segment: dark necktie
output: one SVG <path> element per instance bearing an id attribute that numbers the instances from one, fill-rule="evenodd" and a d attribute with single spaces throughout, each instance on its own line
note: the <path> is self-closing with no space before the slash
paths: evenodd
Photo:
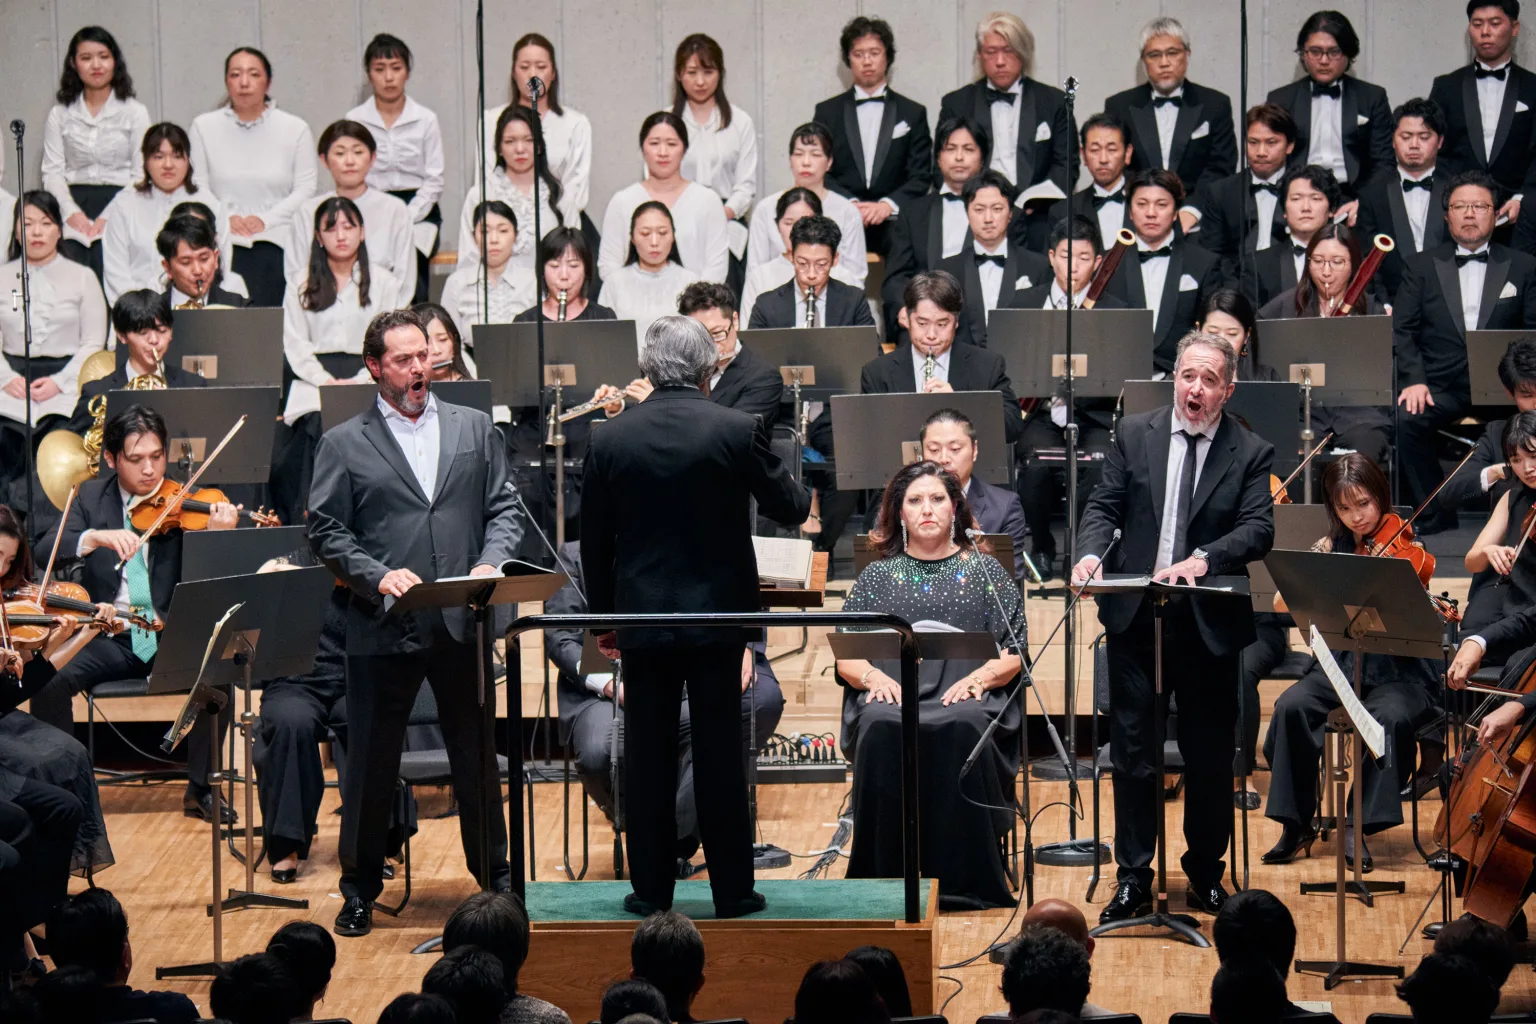
<path id="1" fill-rule="evenodd" d="M 1250 194 L 1256 194 L 1262 191 L 1268 192 L 1277 198 L 1281 196 L 1281 185 L 1277 182 L 1259 182 L 1255 181 L 1249 185 Z"/>
<path id="2" fill-rule="evenodd" d="M 1000 91 L 989 85 L 985 87 L 986 96 L 989 103 L 1003 102 L 1010 105 L 1014 104 L 1017 94 L 1005 91 Z"/>
<path id="3" fill-rule="evenodd" d="M 1185 438 L 1185 453 L 1181 472 L 1176 506 L 1172 554 L 1172 562 L 1177 563 L 1188 557 L 1188 525 L 1193 496 L 1197 466 L 1197 441 L 1200 436 L 1181 429 L 1178 433 Z"/>
<path id="4" fill-rule="evenodd" d="M 1471 262 L 1478 262 L 1487 264 L 1489 259 L 1489 254 L 1486 249 L 1480 252 L 1467 254 L 1455 254 L 1454 259 L 1457 267 L 1460 268 Z"/>
<path id="5" fill-rule="evenodd" d="M 1006 256 L 1002 254 L 992 254 L 977 252 L 975 255 L 975 261 L 978 266 L 985 263 L 992 263 L 1001 268 L 1006 265 Z"/>
<path id="6" fill-rule="evenodd" d="M 1509 66 L 1507 63 L 1505 66 L 1495 70 L 1485 68 L 1480 65 L 1475 68 L 1475 75 L 1476 79 L 1491 78 L 1501 81 L 1505 80 Z"/>
<path id="7" fill-rule="evenodd" d="M 1342 93 L 1342 86 L 1337 82 L 1325 86 L 1313 80 L 1311 84 L 1311 94 L 1314 98 L 1324 96 L 1337 100 L 1341 99 Z"/>
<path id="8" fill-rule="evenodd" d="M 1421 189 L 1427 192 L 1432 192 L 1433 178 L 1427 178 L 1415 181 L 1411 179 L 1401 178 L 1402 190 L 1406 194 L 1415 189 Z"/>
<path id="9" fill-rule="evenodd" d="M 963 196 L 952 192 L 944 192 L 939 194 L 944 201 L 963 202 Z"/>
<path id="10" fill-rule="evenodd" d="M 1145 263 L 1155 258 L 1162 257 L 1171 257 L 1172 251 L 1171 245 L 1154 250 L 1144 250 L 1138 251 L 1138 257 L 1141 263 Z"/>
<path id="11" fill-rule="evenodd" d="M 1096 193 L 1091 196 L 1092 205 L 1096 211 L 1102 208 L 1105 204 L 1113 202 L 1118 203 L 1124 203 L 1124 193 L 1122 189 L 1106 195 L 1100 195 Z"/>
<path id="12" fill-rule="evenodd" d="M 1153 99 L 1153 104 L 1154 108 L 1160 108 L 1171 105 L 1177 108 L 1181 106 L 1183 100 L 1178 96 L 1158 96 Z"/>
<path id="13" fill-rule="evenodd" d="M 886 99 L 885 94 L 881 94 L 876 96 L 855 98 L 855 107 L 865 104 L 872 103 L 884 103 Z"/>

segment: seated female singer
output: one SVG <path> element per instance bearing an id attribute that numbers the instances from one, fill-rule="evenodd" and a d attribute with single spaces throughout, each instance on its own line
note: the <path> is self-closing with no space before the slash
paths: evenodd
<path id="1" fill-rule="evenodd" d="M 460 266 L 445 280 L 440 304 L 450 312 L 472 351 L 473 339 L 470 329 L 475 324 L 511 323 L 515 315 L 535 303 L 534 276 L 530 265 L 516 265 L 512 259 L 518 240 L 521 224 L 511 207 L 500 199 L 477 204 L 473 216 L 473 234 L 477 245 L 485 250 L 483 274 L 481 262 Z M 487 306 L 487 290 L 484 281 L 489 281 Z"/>
<path id="2" fill-rule="evenodd" d="M 790 282 L 795 276 L 790 240 L 790 233 L 795 224 L 805 217 L 822 215 L 823 206 L 819 197 L 811 189 L 795 187 L 782 192 L 775 207 L 776 223 L 779 235 L 783 242 L 782 258 L 756 264 L 746 274 L 742 295 L 740 318 L 743 324 L 750 323 L 752 311 L 758 297 Z M 831 277 L 845 284 L 862 288 L 862 283 L 845 270 L 840 259 L 831 269 Z"/>
<path id="3" fill-rule="evenodd" d="M 590 228 L 583 215 L 589 197 L 592 145 L 592 131 L 589 119 L 582 113 L 560 102 L 560 80 L 553 44 L 540 33 L 530 32 L 519 38 L 513 45 L 511 76 L 512 105 L 530 107 L 529 81 L 537 77 L 545 86 L 538 98 L 538 110 L 548 167 L 562 187 L 558 207 L 566 224 Z M 486 136 L 485 147 L 487 165 L 480 177 L 488 177 L 498 149 L 494 125 L 499 124 L 505 105 L 485 111 Z"/>
<path id="4" fill-rule="evenodd" d="M 1344 294 L 1361 264 L 1362 253 L 1357 233 L 1344 223 L 1327 223 L 1309 241 L 1304 259 L 1305 274 L 1296 287 L 1282 292 L 1263 306 L 1259 312 L 1260 319 L 1286 319 L 1331 316 L 1342 302 Z M 1368 406 L 1330 406 L 1319 403 L 1314 395 L 1312 406 L 1312 428 L 1319 439 L 1331 430 L 1335 434 L 1334 447 L 1359 451 L 1378 465 L 1386 461 L 1390 439 L 1391 420 L 1387 409 Z M 1354 306 L 1349 315 L 1383 315 L 1387 310 L 1368 287 L 1365 297 Z"/>
<path id="5" fill-rule="evenodd" d="M 412 310 L 420 316 L 426 327 L 433 382 L 449 382 L 474 379 L 474 373 L 469 366 L 463 351 L 462 338 L 450 314 L 439 303 L 423 302 L 412 306 Z"/>
<path id="6" fill-rule="evenodd" d="M 1527 530 L 1536 534 L 1536 520 L 1526 521 L 1536 503 L 1536 413 L 1518 413 L 1506 422 L 1502 442 L 1510 487 L 1499 498 L 1490 516 L 1464 560 L 1465 568 L 1475 575 L 1491 568 L 1496 574 L 1494 581 L 1473 591 L 1466 605 L 1460 629 L 1462 636 L 1478 634 L 1507 615 L 1531 603 L 1536 596 L 1536 544 L 1524 540 Z"/>
<path id="7" fill-rule="evenodd" d="M 598 256 L 598 268 L 605 281 L 623 265 L 626 249 L 624 227 L 639 206 L 655 201 L 666 205 L 672 217 L 679 261 L 702 280 L 724 283 L 730 267 L 726 217 L 720 197 L 711 188 L 683 177 L 680 167 L 689 145 L 688 131 L 680 118 L 668 111 L 658 111 L 645 118 L 638 137 L 646 172 L 644 179 L 613 194 L 605 213 Z"/>
<path id="8" fill-rule="evenodd" d="M 920 854 L 925 874 L 937 875 L 945 908 L 1014 905 L 996 839 L 1012 826 L 1012 781 L 1018 767 L 1018 707 L 1006 685 L 1019 674 L 1026 627 L 1020 593 L 1002 565 L 976 548 L 964 531 L 974 523 L 965 496 L 955 478 L 933 461 L 919 461 L 900 469 L 885 489 L 877 530 L 872 536 L 880 556 L 858 575 L 843 610 L 890 612 L 911 622 L 934 621 L 957 630 L 991 633 L 1001 647 L 998 656 L 986 661 L 924 660 L 919 667 L 920 711 L 919 755 L 925 781 L 920 809 Z M 837 679 L 844 685 L 841 744 L 854 766 L 854 832 L 847 877 L 898 877 L 902 871 L 900 790 L 901 728 L 899 668 L 897 661 L 838 660 Z M 993 716 L 1003 716 L 994 740 L 968 776 L 960 779 L 961 766 Z"/>
<path id="9" fill-rule="evenodd" d="M 665 203 L 652 200 L 636 206 L 630 220 L 628 256 L 624 264 L 612 273 L 605 273 L 599 302 L 612 310 L 617 319 L 634 321 L 637 334 L 637 346 L 643 345 L 648 326 L 660 316 L 676 314 L 678 297 L 688 284 L 701 279 L 700 275 L 682 265 L 675 236 L 672 214 Z"/>
<path id="10" fill-rule="evenodd" d="M 1275 703 L 1264 749 L 1272 774 L 1266 816 L 1282 824 L 1282 838 L 1261 858 L 1265 864 L 1290 863 L 1300 851 L 1308 853 L 1318 834 L 1313 821 L 1326 718 L 1340 703 L 1321 666 L 1315 660 L 1303 678 L 1288 688 Z M 1400 793 L 1413 766 L 1416 729 L 1431 712 L 1441 670 L 1439 661 L 1368 653 L 1362 671 L 1364 707 L 1383 725 L 1390 744 L 1382 762 L 1367 756 L 1362 764 L 1364 808 L 1357 812 L 1366 836 L 1403 823 Z M 1322 475 L 1322 491 L 1331 532 L 1312 546 L 1315 551 L 1370 555 L 1373 537 L 1391 506 L 1389 482 L 1377 464 L 1359 452 L 1350 452 L 1329 465 Z M 1353 826 L 1344 828 L 1342 837 L 1347 863 L 1353 867 L 1356 843 Z M 1353 652 L 1333 651 L 1344 677 L 1353 678 Z M 1372 857 L 1361 838 L 1362 871 L 1372 871 Z M 1288 612 L 1282 596 L 1276 594 L 1275 611 Z"/>
<path id="11" fill-rule="evenodd" d="M 538 178 L 539 228 L 545 235 L 563 226 L 560 210 L 561 187 L 541 156 L 536 162 L 531 111 L 525 107 L 513 105 L 505 108 L 497 121 L 495 137 L 499 140 L 494 165 L 484 191 L 484 197 L 505 202 L 512 210 L 520 229 L 512 257 L 514 265 L 533 271 L 537 244 L 534 234 L 534 182 Z M 478 264 L 481 252 L 475 240 L 474 214 L 483 197 L 481 187 L 477 183 L 468 190 L 461 211 L 457 269 Z"/>

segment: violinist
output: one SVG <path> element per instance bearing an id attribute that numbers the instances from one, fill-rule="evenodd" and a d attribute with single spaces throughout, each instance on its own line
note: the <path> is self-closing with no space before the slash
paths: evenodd
<path id="1" fill-rule="evenodd" d="M 1439 501 L 1444 508 L 1474 507 L 1480 511 L 1496 502 L 1509 487 L 1510 477 L 1507 464 L 1502 461 L 1502 441 L 1507 419 L 1489 419 L 1477 442 L 1476 450 L 1471 459 L 1453 475 L 1440 492 Z M 1519 413 L 1536 410 L 1536 338 L 1527 336 L 1514 340 L 1499 361 L 1497 371 L 1501 383 Z M 1477 589 L 1481 581 L 1474 579 L 1473 590 Z"/>
<path id="2" fill-rule="evenodd" d="M 1341 705 L 1321 666 L 1315 660 L 1305 675 L 1276 700 L 1264 750 L 1273 775 L 1265 815 L 1283 825 L 1281 839 L 1261 859 L 1268 864 L 1290 863 L 1300 852 L 1309 853 L 1317 834 L 1314 822 L 1317 777 L 1327 715 Z M 1362 699 L 1365 707 L 1383 726 L 1391 744 L 1383 763 L 1367 757 L 1362 764 L 1364 808 L 1356 812 L 1366 835 L 1403 823 L 1399 793 L 1411 770 L 1416 729 L 1432 711 L 1438 669 L 1427 659 L 1368 654 L 1364 665 Z M 1352 452 L 1331 463 L 1322 475 L 1323 502 L 1327 510 L 1331 533 L 1313 545 L 1316 551 L 1371 554 L 1373 543 L 1389 539 L 1378 535 L 1391 508 L 1389 482 L 1379 466 L 1361 453 Z M 1347 864 L 1354 865 L 1356 841 L 1352 824 L 1342 830 Z M 1352 676 L 1352 653 L 1336 652 L 1337 665 L 1347 678 Z M 1372 857 L 1361 839 L 1362 871 L 1372 871 Z M 1288 611 L 1279 594 L 1274 602 L 1277 613 Z"/>
<path id="3" fill-rule="evenodd" d="M 148 620 L 164 615 L 181 574 L 181 531 L 159 534 L 145 542 L 131 524 L 130 511 L 160 489 L 165 480 L 168 433 L 163 417 L 148 407 L 133 404 L 106 422 L 103 435 L 103 457 L 112 471 L 84 483 L 62 526 L 61 560 L 80 559 L 84 568 L 82 581 L 93 602 L 111 603 L 120 613 L 131 613 Z M 94 637 L 33 702 L 35 715 L 72 732 L 71 696 L 104 681 L 147 677 L 154 663 L 157 634 L 134 626 L 115 635 Z M 183 805 L 185 815 L 212 820 L 216 798 L 204 780 L 212 753 L 203 730 L 194 730 L 187 742 L 189 777 Z M 228 530 L 237 526 L 239 509 L 223 501 L 211 504 L 208 529 Z M 235 812 L 220 801 L 222 820 L 233 824 Z M 44 545 L 54 544 L 55 525 L 44 539 Z M 231 713 L 221 716 L 221 736 Z"/>
<path id="4" fill-rule="evenodd" d="M 1502 443 L 1510 486 L 1499 498 L 1489 518 L 1464 560 L 1467 570 L 1477 575 L 1491 570 L 1494 575 L 1492 582 L 1473 591 L 1469 596 L 1461 627 L 1464 634 L 1472 634 L 1536 599 L 1536 547 L 1530 544 L 1526 536 L 1536 531 L 1536 412 L 1519 412 L 1506 423 Z"/>

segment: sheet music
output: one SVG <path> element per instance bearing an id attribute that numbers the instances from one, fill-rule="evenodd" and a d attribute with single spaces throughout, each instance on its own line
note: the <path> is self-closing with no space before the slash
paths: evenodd
<path id="1" fill-rule="evenodd" d="M 1155 582 L 1150 575 L 1126 577 L 1110 577 L 1096 576 L 1085 584 L 1098 588 L 1138 591 L 1146 588 Z M 1210 586 L 1197 583 L 1191 584 L 1180 581 L 1162 581 L 1162 585 L 1191 589 L 1203 589 L 1216 592 L 1231 592 L 1234 588 L 1228 585 L 1218 586 Z"/>
<path id="2" fill-rule="evenodd" d="M 809 588 L 812 572 L 813 545 L 811 541 L 797 538 L 771 538 L 753 536 L 753 541 L 756 557 L 759 580 L 768 585 L 790 588 Z"/>
<path id="3" fill-rule="evenodd" d="M 1349 716 L 1362 740 L 1374 756 L 1379 759 L 1385 753 L 1385 735 L 1383 726 L 1369 713 L 1354 692 L 1351 683 L 1344 676 L 1320 632 L 1314 624 L 1310 628 L 1310 645 L 1342 705 Z"/>

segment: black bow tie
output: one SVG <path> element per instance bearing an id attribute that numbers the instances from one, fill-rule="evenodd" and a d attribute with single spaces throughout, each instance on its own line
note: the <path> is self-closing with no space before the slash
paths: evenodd
<path id="1" fill-rule="evenodd" d="M 1256 194 L 1262 191 L 1268 192 L 1277 198 L 1281 196 L 1281 184 L 1277 182 L 1268 183 L 1255 181 L 1249 185 L 1250 194 Z"/>
<path id="2" fill-rule="evenodd" d="M 951 192 L 944 192 L 939 194 L 943 200 L 958 202 L 963 202 L 963 196 L 959 194 Z"/>
<path id="3" fill-rule="evenodd" d="M 1292 252 L 1294 257 L 1304 257 L 1307 251 L 1307 246 L 1292 243 Z"/>
<path id="4" fill-rule="evenodd" d="M 1138 257 L 1141 263 L 1145 263 L 1155 258 L 1162 257 L 1171 257 L 1173 249 L 1170 245 L 1154 250 L 1144 250 L 1138 251 Z"/>
<path id="5" fill-rule="evenodd" d="M 1323 85 L 1313 80 L 1311 83 L 1311 95 L 1315 98 L 1321 96 L 1326 96 L 1336 100 L 1341 99 L 1342 93 L 1342 87 L 1337 81 L 1329 85 Z"/>
<path id="6" fill-rule="evenodd" d="M 1489 260 L 1489 254 L 1486 249 L 1480 252 L 1467 254 L 1455 254 L 1454 259 L 1457 267 L 1460 268 L 1470 262 L 1478 262 L 1487 264 Z"/>
<path id="7" fill-rule="evenodd" d="M 876 96 L 862 97 L 856 98 L 854 102 L 856 107 L 868 103 L 884 103 L 886 100 L 886 94 L 881 94 Z"/>
<path id="8" fill-rule="evenodd" d="M 1106 204 L 1111 202 L 1120 203 L 1124 203 L 1124 194 L 1123 189 L 1106 195 L 1100 195 L 1096 193 L 1091 196 L 1091 201 L 1094 209 L 1099 210 Z"/>
<path id="9" fill-rule="evenodd" d="M 1000 91 L 989 85 L 985 89 L 987 99 L 989 103 L 1003 102 L 1013 106 L 1017 94 L 1006 91 Z"/>
<path id="10" fill-rule="evenodd" d="M 975 261 L 978 265 L 986 263 L 992 263 L 1001 268 L 1006 266 L 1006 256 L 1002 254 L 991 254 L 979 252 L 975 254 Z"/>
<path id="11" fill-rule="evenodd" d="M 1408 193 L 1415 189 L 1421 189 L 1427 192 L 1431 192 L 1433 185 L 1433 178 L 1427 178 L 1420 180 L 1415 180 L 1405 178 L 1401 179 L 1403 193 Z"/>
<path id="12" fill-rule="evenodd" d="M 1154 108 L 1159 108 L 1170 105 L 1176 107 L 1180 107 L 1183 99 L 1179 96 L 1158 96 L 1153 99 L 1153 104 Z"/>
<path id="13" fill-rule="evenodd" d="M 1501 81 L 1505 81 L 1507 74 L 1509 65 L 1508 64 L 1496 70 L 1485 68 L 1479 65 L 1475 69 L 1475 75 L 1476 79 L 1491 78 Z"/>

